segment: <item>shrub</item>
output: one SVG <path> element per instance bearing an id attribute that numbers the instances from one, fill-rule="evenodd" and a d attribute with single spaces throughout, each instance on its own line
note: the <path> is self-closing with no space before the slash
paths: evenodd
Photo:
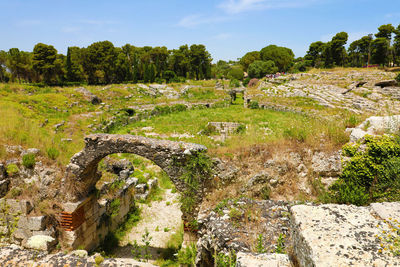
<path id="1" fill-rule="evenodd" d="M 400 83 L 400 73 L 396 76 L 395 80 Z"/>
<path id="2" fill-rule="evenodd" d="M 240 83 L 239 80 L 235 79 L 231 79 L 233 80 L 230 80 L 230 87 L 235 88 L 240 87 Z"/>
<path id="3" fill-rule="evenodd" d="M 251 101 L 249 105 L 249 108 L 252 109 L 258 109 L 259 107 L 259 103 L 256 101 Z"/>
<path id="4" fill-rule="evenodd" d="M 345 164 L 339 180 L 330 187 L 330 193 L 335 202 L 349 204 L 362 205 L 366 205 L 372 202 L 400 201 L 400 179 L 397 178 L 400 176 L 400 140 L 398 137 L 384 136 L 374 137 L 370 136 L 366 136 L 363 142 L 354 146 L 349 145 L 343 146 L 343 155 L 350 158 Z"/>
<path id="5" fill-rule="evenodd" d="M 32 168 L 34 167 L 36 162 L 35 159 L 35 154 L 31 153 L 29 153 L 24 155 L 23 154 L 22 161 L 22 165 L 27 168 Z"/>
<path id="6" fill-rule="evenodd" d="M 183 248 L 179 251 L 177 256 L 178 260 L 178 263 L 185 266 L 194 266 L 196 265 L 195 262 L 197 252 L 197 248 L 195 243 L 193 243 L 191 244 L 185 248 Z"/>
<path id="7" fill-rule="evenodd" d="M 58 157 L 60 153 L 59 152 L 56 148 L 52 147 L 47 149 L 47 154 L 50 159 L 54 160 Z"/>
<path id="8" fill-rule="evenodd" d="M 248 77 L 244 79 L 243 82 L 243 86 L 246 86 L 244 87 L 248 86 L 249 83 L 251 79 L 252 78 Z"/>
<path id="9" fill-rule="evenodd" d="M 259 80 L 256 78 L 251 79 L 248 83 L 248 87 L 252 88 L 250 87 L 256 87 L 258 84 Z"/>
<path id="10" fill-rule="evenodd" d="M 15 164 L 8 164 L 6 170 L 8 175 L 12 176 L 16 174 L 20 171 L 17 165 Z"/>

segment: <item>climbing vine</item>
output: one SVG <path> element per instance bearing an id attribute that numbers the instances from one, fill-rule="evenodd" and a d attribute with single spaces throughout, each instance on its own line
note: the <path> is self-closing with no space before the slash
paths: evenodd
<path id="1" fill-rule="evenodd" d="M 205 177 L 210 177 L 213 171 L 212 168 L 212 161 L 205 152 L 200 152 L 190 156 L 185 163 L 183 175 L 182 174 L 181 179 L 185 182 L 186 188 L 181 197 L 182 206 L 182 210 L 188 213 L 193 212 L 193 210 L 197 201 L 197 194 L 200 184 L 201 180 Z"/>

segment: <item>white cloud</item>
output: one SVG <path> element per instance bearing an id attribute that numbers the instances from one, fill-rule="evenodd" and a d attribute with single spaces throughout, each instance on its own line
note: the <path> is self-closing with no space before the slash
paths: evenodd
<path id="1" fill-rule="evenodd" d="M 224 21 L 229 20 L 229 17 L 219 16 L 210 16 L 210 17 L 199 14 L 193 14 L 195 15 L 190 15 L 183 18 L 179 21 L 178 26 L 184 27 L 187 28 L 193 28 L 199 25 L 206 24 L 212 24 Z"/>
<path id="2" fill-rule="evenodd" d="M 226 13 L 231 14 L 236 14 L 248 11 L 255 10 L 271 9 L 284 8 L 291 8 L 302 7 L 318 1 L 316 0 L 226 0 L 217 6 L 226 12 Z"/>

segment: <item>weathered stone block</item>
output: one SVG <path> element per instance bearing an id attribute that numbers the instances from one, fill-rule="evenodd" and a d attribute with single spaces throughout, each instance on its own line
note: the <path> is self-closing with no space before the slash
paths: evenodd
<path id="1" fill-rule="evenodd" d="M 290 267 L 292 266 L 289 259 L 288 255 L 284 254 L 256 254 L 240 252 L 237 255 L 236 267 L 253 267 L 257 266 L 274 267 Z"/>
<path id="2" fill-rule="evenodd" d="M 34 231 L 40 231 L 45 229 L 46 223 L 46 216 L 36 216 L 34 217 L 27 217 L 28 225 L 28 229 Z"/>
<path id="3" fill-rule="evenodd" d="M 31 203 L 29 201 L 25 200 L 21 200 L 7 199 L 7 204 L 9 207 L 9 211 L 7 211 L 11 214 L 12 213 L 16 214 L 17 213 L 24 214 L 28 214 L 32 211 L 33 207 Z M 0 202 L 5 200 L 1 198 Z M 3 204 L 1 203 L 0 203 L 1 206 Z"/>
<path id="4" fill-rule="evenodd" d="M 32 249 L 40 250 L 44 251 L 49 252 L 53 249 L 57 242 L 56 239 L 50 236 L 42 235 L 36 235 L 29 238 L 26 244 L 26 247 Z"/>
<path id="5" fill-rule="evenodd" d="M 300 266 L 330 267 L 343 266 L 397 266 L 393 263 L 398 263 L 398 259 L 386 252 L 379 253 L 380 247 L 380 240 L 377 238 L 385 231 L 389 231 L 388 227 L 383 221 L 373 216 L 371 207 L 359 207 L 344 205 L 336 205 L 330 204 L 317 206 L 298 205 L 291 208 L 292 222 L 292 236 L 294 252 Z"/>

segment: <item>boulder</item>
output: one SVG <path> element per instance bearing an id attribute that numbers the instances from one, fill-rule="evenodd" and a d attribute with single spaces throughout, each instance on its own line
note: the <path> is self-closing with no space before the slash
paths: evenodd
<path id="1" fill-rule="evenodd" d="M 49 252 L 53 249 L 56 244 L 56 239 L 50 236 L 44 235 L 35 235 L 31 237 L 27 240 L 26 247 L 28 248 L 43 251 Z"/>
<path id="2" fill-rule="evenodd" d="M 380 244 L 381 242 L 378 237 L 390 230 L 387 224 L 381 219 L 376 217 L 371 207 L 358 207 L 350 205 L 344 205 L 328 204 L 319 206 L 303 205 L 293 206 L 290 210 L 291 214 L 292 244 L 294 251 L 294 255 L 297 259 L 300 266 L 330 267 L 343 266 L 398 266 L 399 262 L 398 258 L 382 249 Z"/>
<path id="3" fill-rule="evenodd" d="M 342 169 L 341 162 L 341 158 L 340 151 L 329 154 L 322 152 L 317 152 L 313 155 L 312 160 L 312 168 L 314 172 L 318 175 L 323 176 L 336 176 L 340 175 Z"/>
<path id="4" fill-rule="evenodd" d="M 97 105 L 102 103 L 102 101 L 99 97 L 95 95 L 85 88 L 83 87 L 79 87 L 81 88 L 76 88 L 75 91 L 83 94 L 84 98 L 88 101 L 92 103 L 93 105 Z"/>
<path id="5" fill-rule="evenodd" d="M 285 254 L 257 254 L 240 252 L 237 254 L 236 267 L 259 267 L 263 266 L 270 267 L 291 267 L 292 265 L 289 259 L 289 256 Z"/>
<path id="6" fill-rule="evenodd" d="M 355 128 L 351 130 L 350 139 L 351 142 L 356 142 L 362 138 L 366 135 L 381 135 L 385 133 L 394 133 L 400 130 L 400 115 L 394 115 L 392 116 L 382 116 L 384 117 L 374 116 L 370 117 L 361 124 Z"/>
<path id="7" fill-rule="evenodd" d="M 375 86 L 378 86 L 382 88 L 386 87 L 395 86 L 399 83 L 395 80 L 385 80 L 387 81 L 382 81 L 375 84 Z"/>

